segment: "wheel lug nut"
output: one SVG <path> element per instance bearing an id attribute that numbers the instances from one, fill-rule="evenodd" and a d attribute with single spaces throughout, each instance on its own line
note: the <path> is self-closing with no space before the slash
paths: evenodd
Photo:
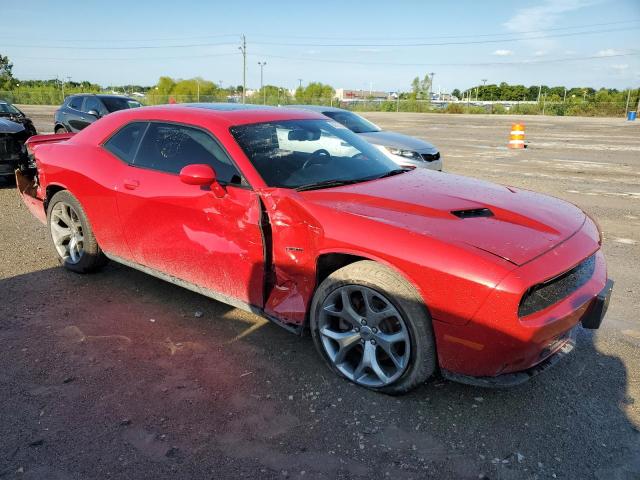
<path id="1" fill-rule="evenodd" d="M 376 341 L 372 339 L 370 342 L 373 346 L 374 345 L 376 344 Z"/>
<path id="2" fill-rule="evenodd" d="M 377 333 L 378 332 L 377 328 L 374 327 L 372 330 L 373 333 Z"/>
<path id="3" fill-rule="evenodd" d="M 354 330 L 355 332 L 359 332 L 361 330 L 359 329 L 361 328 L 358 327 L 354 328 Z"/>
<path id="4" fill-rule="evenodd" d="M 361 321 L 361 325 L 366 325 L 367 323 L 368 322 L 364 319 L 362 320 Z"/>
<path id="5" fill-rule="evenodd" d="M 361 338 L 360 343 L 365 343 L 365 341 L 366 340 L 362 339 Z"/>

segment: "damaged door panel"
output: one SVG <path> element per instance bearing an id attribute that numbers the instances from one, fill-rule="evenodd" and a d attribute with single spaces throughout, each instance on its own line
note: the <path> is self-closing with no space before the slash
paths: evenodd
<path id="1" fill-rule="evenodd" d="M 273 242 L 272 259 L 273 264 L 269 267 L 272 271 L 271 287 L 266 296 L 265 312 L 269 315 L 277 318 L 286 323 L 301 325 L 305 322 L 308 306 L 311 300 L 315 286 L 316 253 L 322 237 L 322 229 L 319 223 L 295 200 L 278 189 L 262 191 L 262 198 L 268 215 Z"/>

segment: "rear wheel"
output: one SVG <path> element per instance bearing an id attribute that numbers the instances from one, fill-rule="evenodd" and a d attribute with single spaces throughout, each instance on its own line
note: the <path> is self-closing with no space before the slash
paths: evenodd
<path id="1" fill-rule="evenodd" d="M 60 263 L 67 269 L 81 273 L 91 272 L 103 266 L 107 260 L 96 240 L 86 215 L 79 202 L 71 193 L 65 190 L 56 193 L 50 200 L 47 213 L 50 235 Z"/>
<path id="2" fill-rule="evenodd" d="M 405 393 L 427 380 L 433 373 L 436 367 L 436 355 L 430 316 L 421 298 L 412 285 L 400 275 L 391 269 L 372 261 L 361 261 L 349 265 L 331 274 L 317 289 L 311 308 L 311 331 L 316 347 L 330 367 L 340 375 L 361 386 L 390 394 L 400 394 Z"/>

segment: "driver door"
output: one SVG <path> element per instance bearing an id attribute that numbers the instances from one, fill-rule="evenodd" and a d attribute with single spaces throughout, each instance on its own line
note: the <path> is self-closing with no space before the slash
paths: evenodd
<path id="1" fill-rule="evenodd" d="M 117 196 L 118 209 L 125 237 L 135 262 L 153 270 L 189 283 L 191 287 L 231 303 L 233 299 L 259 307 L 263 306 L 263 278 L 264 272 L 263 243 L 259 222 L 261 212 L 259 198 L 241 179 L 241 174 L 217 141 L 209 132 L 186 125 L 158 122 L 148 122 L 133 161 L 126 167 Z M 221 184 L 225 185 L 226 194 L 220 198 L 207 187 L 185 184 L 180 180 L 179 172 L 187 164 L 204 164 L 212 165 Z"/>

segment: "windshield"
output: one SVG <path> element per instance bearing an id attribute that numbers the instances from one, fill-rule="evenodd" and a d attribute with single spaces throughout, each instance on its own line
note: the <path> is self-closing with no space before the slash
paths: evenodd
<path id="1" fill-rule="evenodd" d="M 376 132 L 381 131 L 379 127 L 360 116 L 351 112 L 345 111 L 327 111 L 322 113 L 326 116 L 343 125 L 355 133 L 363 133 Z"/>
<path id="2" fill-rule="evenodd" d="M 15 114 L 20 114 L 20 111 L 12 105 L 5 102 L 0 102 L 0 114 L 4 113 Z"/>
<path id="3" fill-rule="evenodd" d="M 108 97 L 101 97 L 102 101 L 110 113 L 120 110 L 141 107 L 141 104 L 137 101 L 126 98 Z"/>
<path id="4" fill-rule="evenodd" d="M 386 176 L 398 171 L 398 166 L 378 150 L 338 123 L 327 120 L 290 120 L 237 126 L 231 128 L 231 133 L 264 180 L 271 187 L 302 188 L 313 187 L 317 184 L 332 182 L 332 184 L 316 186 L 335 186 L 339 183 L 353 183 Z"/>

